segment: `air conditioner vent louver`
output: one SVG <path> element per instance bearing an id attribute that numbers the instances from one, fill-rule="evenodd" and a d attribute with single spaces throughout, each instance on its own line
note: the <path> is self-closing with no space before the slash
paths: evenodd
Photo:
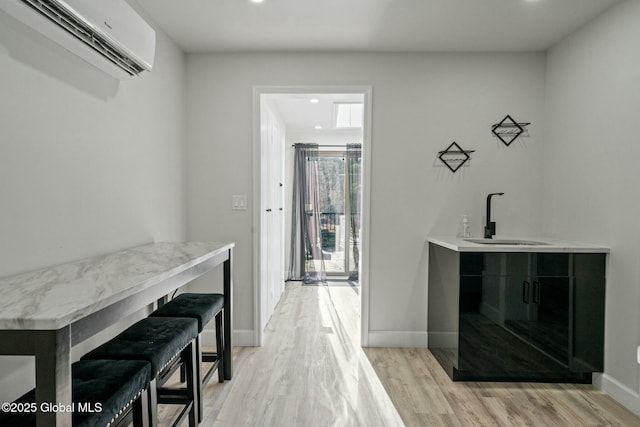
<path id="1" fill-rule="evenodd" d="M 123 0 L 0 0 L 0 9 L 49 38 L 103 71 L 117 78 L 127 78 L 152 69 L 155 55 L 156 39 L 154 30 Z"/>
<path id="2" fill-rule="evenodd" d="M 103 55 L 130 75 L 136 75 L 145 70 L 135 63 L 126 56 L 119 52 L 106 40 L 95 32 L 79 19 L 61 8 L 57 3 L 45 0 L 21 0 L 28 4 L 48 18 L 64 28 L 70 33 Z"/>

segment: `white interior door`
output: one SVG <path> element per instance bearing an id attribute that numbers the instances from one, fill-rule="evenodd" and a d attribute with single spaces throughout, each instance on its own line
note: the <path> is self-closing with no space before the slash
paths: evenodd
<path id="1" fill-rule="evenodd" d="M 285 134 L 284 127 L 265 101 L 261 103 L 261 192 L 260 284 L 261 292 L 260 309 L 260 328 L 264 330 L 279 300 L 284 289 L 284 208 L 283 199 L 284 145 Z"/>

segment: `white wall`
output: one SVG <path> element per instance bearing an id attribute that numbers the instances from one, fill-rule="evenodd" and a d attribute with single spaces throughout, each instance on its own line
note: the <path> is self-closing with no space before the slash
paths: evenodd
<path id="1" fill-rule="evenodd" d="M 0 277 L 48 266 L 159 240 L 180 240 L 186 237 L 185 224 L 184 171 L 185 57 L 162 33 L 158 33 L 156 64 L 152 73 L 119 83 L 0 11 L 0 222 Z M 0 362 L 0 402 L 12 399 L 33 386 L 33 367 L 22 358 L 2 358 Z"/>
<path id="2" fill-rule="evenodd" d="M 640 182 L 638 124 L 640 107 L 640 1 L 630 0 L 618 5 L 549 51 L 547 72 L 546 109 L 547 136 L 544 140 L 544 187 L 542 203 L 545 231 L 556 236 L 605 244 L 611 247 L 606 298 L 605 368 L 602 388 L 640 414 L 639 381 L 640 373 L 636 359 L 636 348 L 640 342 L 640 252 L 639 237 L 640 199 L 637 186 Z"/>
<path id="3" fill-rule="evenodd" d="M 430 234 L 452 234 L 456 232 L 460 214 L 469 213 L 475 235 L 479 235 L 486 193 L 502 190 L 507 194 L 495 201 L 494 209 L 499 235 L 537 234 L 540 230 L 539 194 L 545 63 L 544 53 L 508 54 L 228 54 L 190 54 L 187 61 L 188 99 L 188 222 L 188 238 L 193 239 L 224 239 L 237 241 L 235 264 L 235 327 L 247 331 L 253 329 L 252 206 L 245 212 L 231 212 L 231 194 L 253 195 L 252 85 L 300 86 L 373 85 L 373 101 L 371 215 L 370 328 L 374 344 L 424 345 L 426 341 L 426 268 L 425 239 Z M 490 135 L 491 125 L 501 120 L 508 113 L 520 121 L 532 122 L 529 137 L 507 148 Z M 437 153 L 454 141 L 469 149 L 475 149 L 472 163 L 454 175 L 436 162 Z"/>

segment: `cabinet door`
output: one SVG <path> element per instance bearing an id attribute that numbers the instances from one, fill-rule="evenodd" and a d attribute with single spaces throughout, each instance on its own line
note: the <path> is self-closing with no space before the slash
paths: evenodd
<path id="1" fill-rule="evenodd" d="M 498 313 L 496 287 L 496 279 L 499 275 L 491 269 L 495 259 L 483 253 L 461 253 L 460 258 L 459 309 L 458 363 L 454 375 L 454 379 L 486 378 L 500 371 L 502 365 L 499 359 L 501 355 L 499 334 L 502 329 L 494 313 Z M 499 264 L 495 268 L 499 269 Z"/>
<path id="2" fill-rule="evenodd" d="M 573 270 L 574 282 L 572 296 L 572 308 L 570 338 L 569 347 L 570 367 L 573 372 L 603 372 L 605 301 L 605 270 L 606 254 L 574 254 Z"/>
<path id="3" fill-rule="evenodd" d="M 532 281 L 530 273 L 532 258 L 531 254 L 525 253 L 505 253 L 505 265 L 503 279 L 504 283 L 503 288 L 503 304 L 504 321 L 503 326 L 512 332 L 528 341 L 530 334 L 530 324 L 533 316 L 532 309 Z"/>
<path id="4" fill-rule="evenodd" d="M 565 368 L 568 366 L 568 346 L 569 338 L 571 278 L 570 271 L 570 262 L 572 258 L 570 254 L 562 253 L 540 253 L 535 255 L 534 273 L 531 290 L 532 311 L 531 324 L 531 341 L 533 345 L 559 363 Z"/>
<path id="5" fill-rule="evenodd" d="M 530 307 L 526 302 L 522 292 L 522 283 L 529 280 L 529 254 L 495 253 L 462 254 L 460 268 L 460 299 L 458 379 L 506 380 L 522 377 L 524 372 L 532 372 L 531 352 L 527 319 L 530 315 Z M 523 321 L 525 330 L 516 332 L 506 327 L 507 323 Z"/>

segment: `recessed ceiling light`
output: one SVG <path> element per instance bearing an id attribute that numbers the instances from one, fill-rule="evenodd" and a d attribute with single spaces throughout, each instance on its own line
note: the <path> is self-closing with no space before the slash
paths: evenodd
<path id="1" fill-rule="evenodd" d="M 314 128 L 317 130 L 323 129 L 322 128 L 322 126 L 318 125 L 317 124 Z"/>
<path id="2" fill-rule="evenodd" d="M 251 2 L 256 3 L 261 3 L 265 0 L 250 0 Z"/>
<path id="3" fill-rule="evenodd" d="M 319 99 L 315 98 L 312 98 L 308 101 L 311 103 L 319 103 Z"/>

